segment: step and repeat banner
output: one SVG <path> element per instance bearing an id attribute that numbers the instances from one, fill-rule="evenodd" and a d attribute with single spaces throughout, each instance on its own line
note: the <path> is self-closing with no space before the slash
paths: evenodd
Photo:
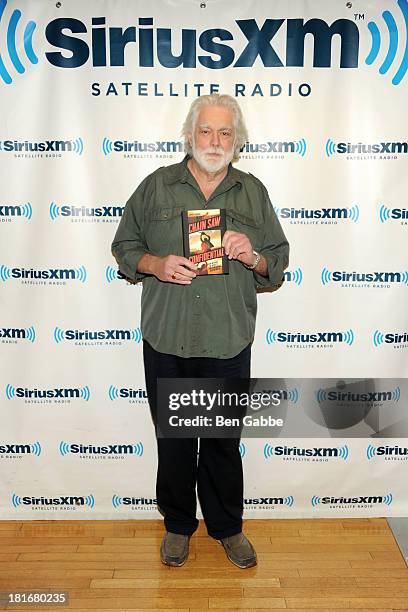
<path id="1" fill-rule="evenodd" d="M 144 177 L 159 167 L 177 162 L 184 156 L 180 129 L 192 101 L 199 95 L 219 92 L 235 96 L 243 109 L 250 135 L 237 166 L 263 180 L 292 248 L 290 265 L 280 290 L 258 294 L 257 330 L 253 348 L 252 376 L 286 381 L 283 393 L 292 418 L 307 414 L 312 401 L 332 407 L 336 424 L 315 417 L 315 438 L 242 438 L 241 449 L 245 473 L 245 517 L 405 516 L 408 511 L 407 470 L 408 444 L 404 427 L 375 424 L 366 416 L 373 409 L 387 415 L 407 407 L 408 343 L 408 171 L 408 122 L 406 110 L 408 78 L 408 3 L 404 0 L 290 0 L 203 0 L 88 0 L 42 1 L 0 0 L 0 245 L 1 347 L 0 516 L 5 519 L 158 518 L 155 496 L 156 444 L 145 392 L 140 323 L 141 285 L 130 285 L 120 278 L 109 248 L 127 200 Z M 365 383 L 350 390 L 345 379 Z M 359 437 L 348 435 L 349 428 L 359 426 Z"/>

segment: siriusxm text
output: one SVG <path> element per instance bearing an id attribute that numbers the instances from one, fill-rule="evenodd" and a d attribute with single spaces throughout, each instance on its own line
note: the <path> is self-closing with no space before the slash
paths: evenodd
<path id="1" fill-rule="evenodd" d="M 283 207 L 279 212 L 280 217 L 284 218 L 299 219 L 297 218 L 305 219 L 347 219 L 349 216 L 349 212 L 347 208 L 326 208 L 311 210 L 313 209 Z"/>
<path id="2" fill-rule="evenodd" d="M 38 388 L 31 389 L 27 388 L 17 387 L 15 390 L 15 396 L 21 398 L 81 398 L 83 395 L 83 390 L 79 388 L 65 388 L 43 389 L 36 389 Z"/>
<path id="3" fill-rule="evenodd" d="M 89 217 L 93 216 L 98 217 L 118 217 L 122 216 L 124 210 L 124 206 L 113 206 L 93 207 L 89 207 L 83 206 L 79 207 L 66 205 L 60 207 L 60 211 L 61 216 L 82 217 Z"/>
<path id="4" fill-rule="evenodd" d="M 328 457 L 336 457 L 340 456 L 340 450 L 337 448 L 322 447 L 320 448 L 316 447 L 312 448 L 304 448 L 281 446 L 275 446 L 273 449 L 273 454 L 279 456 L 285 456 Z"/>
<path id="5" fill-rule="evenodd" d="M 403 142 L 384 142 L 369 144 L 365 144 L 360 142 L 355 144 L 351 143 L 337 143 L 335 146 L 337 153 L 342 154 L 346 153 L 349 154 L 355 154 L 400 153 L 408 153 L 408 141 Z"/>
<path id="6" fill-rule="evenodd" d="M 84 331 L 76 330 L 69 330 L 64 331 L 64 340 L 94 340 L 101 339 L 105 340 L 109 339 L 116 340 L 132 340 L 133 338 L 134 331 L 130 330 L 109 329 L 98 331 L 82 330 Z"/>
<path id="7" fill-rule="evenodd" d="M 46 152 L 50 151 L 54 152 L 63 151 L 75 151 L 75 143 L 71 140 L 50 140 L 35 142 L 28 141 L 4 140 L 1 145 L 1 149 L 5 151 L 15 151 L 38 152 Z"/>
<path id="8" fill-rule="evenodd" d="M 22 504 L 29 505 L 82 505 L 88 505 L 85 498 L 81 496 L 62 496 L 53 498 L 25 496 L 21 498 Z"/>
<path id="9" fill-rule="evenodd" d="M 331 278 L 332 281 L 337 282 L 351 281 L 356 282 L 374 282 L 385 283 L 400 282 L 404 281 L 404 275 L 399 272 L 382 272 L 376 271 L 371 273 L 359 272 L 333 271 Z"/>
<path id="10" fill-rule="evenodd" d="M 59 18 L 48 23 L 45 33 L 48 43 L 63 51 L 49 50 L 45 55 L 50 63 L 61 68 L 76 68 L 82 66 L 90 59 L 93 66 L 125 66 L 125 59 L 141 67 L 154 67 L 160 65 L 166 68 L 195 68 L 198 64 L 209 69 L 224 69 L 230 66 L 237 68 L 251 68 L 258 58 L 265 67 L 304 67 L 305 38 L 313 36 L 313 67 L 331 67 L 332 36 L 340 36 L 340 68 L 354 68 L 358 67 L 359 33 L 357 25 L 349 19 L 338 19 L 330 25 L 322 19 L 315 18 L 307 21 L 300 19 L 266 19 L 261 26 L 253 19 L 234 20 L 237 27 L 234 32 L 220 26 L 200 32 L 195 29 L 183 29 L 175 31 L 167 27 L 154 27 L 153 17 L 140 17 L 137 24 L 126 27 L 106 26 L 106 17 L 93 17 L 90 26 L 76 18 Z M 271 41 L 286 24 L 286 56 L 284 61 L 278 54 Z M 245 45 L 241 50 L 237 46 L 242 39 Z M 173 45 L 180 49 L 176 55 L 173 51 Z M 90 32 L 88 40 L 83 36 Z"/>
<path id="11" fill-rule="evenodd" d="M 102 446 L 98 445 L 87 444 L 78 444 L 69 444 L 69 451 L 74 454 L 104 454 L 102 455 L 111 454 L 135 454 L 135 449 L 134 445 L 130 444 L 111 444 Z"/>
<path id="12" fill-rule="evenodd" d="M 345 337 L 343 332 L 330 332 L 304 333 L 276 332 L 276 341 L 281 342 L 299 342 L 322 343 L 343 342 Z"/>
<path id="13" fill-rule="evenodd" d="M 368 496 L 350 497 L 348 498 L 344 497 L 340 497 L 336 498 L 336 497 L 327 496 L 321 498 L 320 503 L 325 504 L 351 504 L 366 503 L 364 504 L 384 503 L 384 496 Z"/>
<path id="14" fill-rule="evenodd" d="M 52 268 L 44 270 L 40 270 L 21 268 L 11 268 L 11 275 L 13 278 L 34 279 L 55 279 L 59 280 L 72 279 L 76 279 L 79 272 L 75 269 L 58 269 Z"/>
<path id="15" fill-rule="evenodd" d="M 337 401 L 375 402 L 389 401 L 393 399 L 393 394 L 391 391 L 379 392 L 357 393 L 350 392 L 332 391 L 327 392 L 327 399 Z"/>

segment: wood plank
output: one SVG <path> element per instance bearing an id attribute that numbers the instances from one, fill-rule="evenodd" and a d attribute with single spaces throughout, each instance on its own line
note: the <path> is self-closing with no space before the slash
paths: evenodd
<path id="1" fill-rule="evenodd" d="M 19 590 L 26 589 L 39 590 L 43 588 L 52 588 L 66 590 L 73 588 L 90 588 L 91 578 L 85 577 L 74 577 L 52 578 L 47 575 L 42 576 L 31 577 L 17 576 L 13 579 L 0 577 L 0 591 L 9 591 L 14 589 Z"/>
<path id="2" fill-rule="evenodd" d="M 307 598 L 301 599 L 297 598 L 293 599 L 289 598 L 286 601 L 287 608 L 290 609 L 305 608 L 309 610 L 320 608 L 325 608 L 330 609 L 334 608 L 347 609 L 353 608 L 356 610 L 366 609 L 379 610 L 408 610 L 408 601 L 400 598 L 384 599 L 385 598 L 377 599 L 370 598 L 356 599 L 351 599 L 347 598 L 330 600 Z"/>
<path id="3" fill-rule="evenodd" d="M 40 544 L 43 545 L 76 545 L 102 545 L 104 538 L 101 536 L 96 537 L 90 536 L 86 536 L 70 537 L 67 543 L 67 538 L 59 536 L 55 537 L 38 537 L 26 536 L 21 532 L 11 537 L 12 536 L 3 537 L 2 532 L 0 532 L 0 546 L 3 551 L 4 546 L 25 545 L 25 546 L 32 545 L 36 545 Z"/>
<path id="4" fill-rule="evenodd" d="M 187 578 L 185 574 L 180 574 L 173 572 L 167 577 L 156 579 L 142 577 L 141 571 L 135 574 L 135 570 L 119 570 L 115 573 L 114 580 L 118 580 L 131 579 L 134 585 L 150 587 L 165 585 L 170 586 L 205 586 L 211 585 L 218 586 L 229 586 L 233 585 L 248 586 L 280 586 L 283 577 L 274 575 L 268 572 L 268 577 L 255 577 L 252 575 L 246 578 L 242 573 L 236 577 L 232 575 L 226 577 L 224 570 L 220 571 L 216 574 L 209 575 L 207 571 L 193 574 L 189 572 Z M 297 570 L 293 570 L 293 577 L 298 576 Z"/>
<path id="5" fill-rule="evenodd" d="M 370 564 L 369 566 L 361 568 L 331 568 L 329 567 L 325 569 L 315 568 L 300 568 L 298 571 L 301 578 L 314 577 L 339 576 L 345 576 L 360 577 L 374 578 L 388 577 L 403 578 L 408 575 L 408 569 L 406 566 L 399 568 L 386 566 L 383 564 L 379 567 L 378 565 Z"/>
<path id="6" fill-rule="evenodd" d="M 185 599 L 189 598 L 190 602 L 199 600 L 200 598 L 212 596 L 216 598 L 226 596 L 233 598 L 241 598 L 243 593 L 243 588 L 239 586 L 218 587 L 214 585 L 209 585 L 206 587 L 196 587 L 192 586 L 182 587 L 168 587 L 167 584 L 152 588 L 146 587 L 127 587 L 95 588 L 92 587 L 88 590 L 70 589 L 70 598 L 75 599 L 97 599 L 99 602 L 101 599 L 124 598 L 133 598 L 134 602 L 142 598 L 169 597 L 175 599 L 181 598 Z"/>
<path id="7" fill-rule="evenodd" d="M 252 599 L 248 598 L 230 598 L 223 597 L 219 598 L 209 598 L 209 609 L 227 608 L 242 609 L 247 610 L 251 608 L 258 609 L 268 609 L 285 608 L 285 600 L 282 598 L 256 598 Z"/>
<path id="8" fill-rule="evenodd" d="M 297 598 L 305 598 L 309 597 L 326 599 L 347 597 L 348 598 L 365 598 L 382 597 L 392 599 L 396 594 L 395 588 L 367 588 L 355 586 L 331 587 L 288 588 L 272 587 L 267 587 L 263 588 L 257 587 L 244 587 L 244 597 L 274 597 Z M 398 588 L 397 596 L 408 600 L 408 586 Z"/>
<path id="9" fill-rule="evenodd" d="M 13 564 L 12 569 L 2 569 L 1 574 L 1 579 L 12 578 L 21 575 L 32 578 L 44 576 L 45 575 L 52 578 L 60 578 L 80 576 L 97 579 L 95 578 L 113 578 L 114 570 L 97 569 L 93 568 L 79 569 L 56 569 L 53 567 L 43 568 L 45 569 L 38 568 L 38 563 L 36 568 L 31 568 L 32 564 L 27 568 L 20 568 L 17 564 Z M 10 564 L 7 566 L 10 568 Z"/>

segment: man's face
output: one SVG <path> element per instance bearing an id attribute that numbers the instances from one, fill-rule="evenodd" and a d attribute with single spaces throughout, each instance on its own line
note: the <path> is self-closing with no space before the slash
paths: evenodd
<path id="1" fill-rule="evenodd" d="M 235 133 L 233 117 L 232 111 L 222 106 L 204 106 L 201 110 L 198 116 L 193 134 L 190 137 L 190 143 L 192 147 L 193 157 L 200 167 L 207 172 L 218 172 L 228 166 L 234 155 Z"/>

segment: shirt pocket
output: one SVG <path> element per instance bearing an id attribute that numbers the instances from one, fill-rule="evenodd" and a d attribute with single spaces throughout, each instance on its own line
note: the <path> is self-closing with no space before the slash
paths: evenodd
<path id="1" fill-rule="evenodd" d="M 254 249 L 259 251 L 262 247 L 263 235 L 263 226 L 262 222 L 257 220 L 250 216 L 245 215 L 233 209 L 226 209 L 227 230 L 235 231 L 246 235 L 249 239 Z"/>
<path id="2" fill-rule="evenodd" d="M 183 255 L 182 211 L 186 210 L 184 206 L 154 208 L 148 212 L 146 222 L 145 236 L 148 249 L 153 254 L 160 256 L 166 256 L 172 254 Z"/>

